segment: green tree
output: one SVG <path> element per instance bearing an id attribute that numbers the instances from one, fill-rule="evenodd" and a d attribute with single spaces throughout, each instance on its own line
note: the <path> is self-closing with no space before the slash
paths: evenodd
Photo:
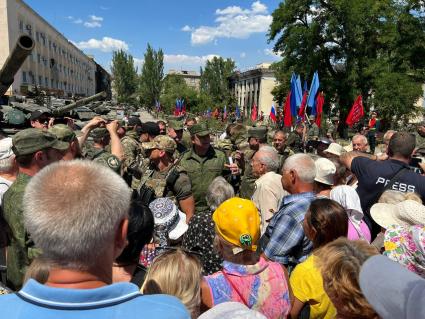
<path id="1" fill-rule="evenodd" d="M 187 112 L 198 112 L 198 92 L 193 88 L 189 87 L 183 78 L 174 74 L 172 74 L 165 77 L 163 85 L 163 89 L 160 100 L 164 110 L 166 113 L 171 114 L 174 112 L 176 100 L 179 99 L 184 99 L 186 107 Z"/>
<path id="2" fill-rule="evenodd" d="M 142 70 L 140 77 L 140 84 L 139 91 L 141 100 L 144 105 L 150 108 L 154 106 L 156 101 L 159 100 L 162 89 L 163 79 L 164 77 L 163 68 L 164 70 L 163 61 L 164 56 L 161 48 L 157 51 L 152 48 L 148 42 L 146 53 L 144 55 L 144 62 Z"/>
<path id="3" fill-rule="evenodd" d="M 336 104 L 340 112 L 341 119 L 345 119 L 356 95 L 362 94 L 366 108 L 374 106 L 388 122 L 395 118 L 404 120 L 415 111 L 414 104 L 421 95 L 421 84 L 425 79 L 425 22 L 424 17 L 425 9 L 420 5 L 421 1 L 371 0 L 285 0 L 273 13 L 273 20 L 269 32 L 269 41 L 275 41 L 274 51 L 281 53 L 283 59 L 273 65 L 279 84 L 272 93 L 281 102 L 288 91 L 291 72 L 295 71 L 310 80 L 314 71 L 318 70 L 322 89 L 325 93 L 328 107 L 330 102 Z"/>
<path id="4" fill-rule="evenodd" d="M 229 90 L 228 79 L 233 73 L 235 70 L 235 63 L 231 58 L 224 59 L 221 57 L 214 57 L 213 59 L 207 61 L 204 69 L 201 68 L 201 81 L 200 85 L 204 100 L 206 102 L 208 101 L 207 96 L 211 98 L 214 105 L 209 105 L 206 107 L 221 107 L 224 105 L 232 105 L 235 103 L 235 99 Z"/>
<path id="5" fill-rule="evenodd" d="M 132 99 L 132 95 L 135 93 L 137 86 L 137 70 L 134 66 L 134 62 L 133 57 L 122 50 L 113 52 L 112 65 L 111 69 L 114 83 L 114 88 L 116 92 L 118 102 L 128 102 Z"/>

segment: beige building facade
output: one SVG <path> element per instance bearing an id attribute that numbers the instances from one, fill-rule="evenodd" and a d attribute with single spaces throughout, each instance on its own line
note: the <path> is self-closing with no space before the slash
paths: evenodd
<path id="1" fill-rule="evenodd" d="M 28 88 L 36 86 L 51 93 L 61 96 L 70 96 L 75 95 L 86 96 L 95 95 L 96 81 L 95 77 L 96 65 L 93 59 L 87 56 L 31 8 L 21 0 L 0 0 L 0 70 L 15 45 L 19 36 L 23 34 L 31 36 L 35 42 L 35 48 L 15 76 L 14 82 L 5 95 L 24 95 Z"/>
<path id="2" fill-rule="evenodd" d="M 236 99 L 237 103 L 240 107 L 242 113 L 246 116 L 250 115 L 254 102 L 257 106 L 258 114 L 262 111 L 266 117 L 270 114 L 271 107 L 274 102 L 276 108 L 277 106 L 271 92 L 277 83 L 273 70 L 270 69 L 271 64 L 267 63 L 263 63 L 255 66 L 255 67 L 242 72 L 238 72 L 231 77 L 229 82 L 230 88 Z"/>
<path id="3" fill-rule="evenodd" d="M 180 71 L 172 69 L 171 68 L 167 74 L 168 75 L 174 75 L 183 78 L 188 86 L 193 88 L 199 91 L 200 87 L 200 74 L 194 71 L 180 70 Z"/>

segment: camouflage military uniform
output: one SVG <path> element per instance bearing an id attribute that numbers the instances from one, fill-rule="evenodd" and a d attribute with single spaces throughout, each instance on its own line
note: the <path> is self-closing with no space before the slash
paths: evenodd
<path id="1" fill-rule="evenodd" d="M 163 171 L 159 171 L 151 167 L 146 171 L 139 185 L 139 189 L 144 185 L 148 187 L 154 191 L 156 198 L 165 197 L 171 198 L 177 205 L 179 200 L 183 200 L 187 198 L 192 195 L 191 182 L 187 174 L 184 169 L 178 165 L 174 165 Z"/>
<path id="2" fill-rule="evenodd" d="M 126 133 L 126 135 L 121 139 L 121 143 L 123 147 L 124 153 L 123 167 L 125 171 L 129 167 L 130 167 L 136 163 L 137 157 L 140 152 L 140 145 L 138 141 L 138 137 L 137 132 L 133 131 L 130 131 Z"/>
<path id="3" fill-rule="evenodd" d="M 308 140 L 317 140 L 319 136 L 320 132 L 318 125 L 314 122 L 313 122 L 310 127 L 308 131 Z"/>
<path id="4" fill-rule="evenodd" d="M 256 151 L 251 150 L 247 150 L 244 154 L 245 162 L 245 166 L 244 175 L 242 176 L 239 196 L 242 198 L 251 199 L 252 196 L 255 190 L 255 182 L 257 178 L 252 174 L 252 170 L 251 161 L 256 152 Z"/>
<path id="5" fill-rule="evenodd" d="M 36 257 L 38 251 L 34 248 L 29 236 L 24 227 L 23 218 L 23 197 L 26 185 L 30 182 L 31 177 L 25 174 L 19 173 L 15 181 L 6 192 L 3 198 L 3 208 L 4 218 L 10 227 L 13 234 L 10 245 L 7 250 L 7 276 L 8 286 L 17 291 L 22 285 L 27 266 L 29 266 L 32 258 Z"/>
<path id="6" fill-rule="evenodd" d="M 190 133 L 188 131 L 184 130 L 183 133 L 182 141 L 181 142 L 186 148 L 187 149 L 191 149 L 192 147 L 192 143 Z"/>
<path id="7" fill-rule="evenodd" d="M 295 153 L 300 153 L 304 152 L 304 150 L 302 138 L 299 134 L 295 132 L 291 132 L 288 137 L 288 139 L 286 143 L 291 151 Z"/>
<path id="8" fill-rule="evenodd" d="M 224 165 L 226 164 L 226 156 L 222 151 L 214 149 L 212 145 L 204 157 L 197 155 L 193 149 L 191 149 L 184 153 L 181 159 L 180 164 L 186 171 L 192 183 L 192 190 L 195 201 L 195 211 L 198 212 L 205 211 L 208 207 L 205 198 L 207 189 L 215 177 L 220 176 L 227 173 Z"/>
<path id="9" fill-rule="evenodd" d="M 114 155 L 101 148 L 95 148 L 94 146 L 90 146 L 85 149 L 85 158 L 92 160 L 100 164 L 110 168 L 115 171 L 115 172 L 120 173 L 121 167 L 121 161 Z"/>

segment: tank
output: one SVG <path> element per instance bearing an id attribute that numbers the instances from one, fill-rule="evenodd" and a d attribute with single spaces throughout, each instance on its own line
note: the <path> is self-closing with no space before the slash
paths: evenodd
<path id="1" fill-rule="evenodd" d="M 68 112 L 95 101 L 106 98 L 108 94 L 104 91 L 103 91 L 101 92 L 89 97 L 81 99 L 75 102 L 52 110 L 53 115 L 56 116 L 61 116 Z"/>
<path id="2" fill-rule="evenodd" d="M 33 49 L 35 44 L 33 39 L 27 35 L 23 35 L 19 37 L 15 47 L 11 53 L 6 60 L 0 72 L 0 96 L 3 96 L 13 82 L 15 75 Z"/>

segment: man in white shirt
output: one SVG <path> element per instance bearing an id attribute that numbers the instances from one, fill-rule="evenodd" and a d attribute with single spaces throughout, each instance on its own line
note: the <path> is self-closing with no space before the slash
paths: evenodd
<path id="1" fill-rule="evenodd" d="M 0 206 L 1 204 L 3 195 L 7 190 L 16 178 L 17 172 L 18 172 L 18 168 L 15 161 L 15 156 L 12 150 L 12 138 L 8 138 L 0 139 Z"/>
<path id="2" fill-rule="evenodd" d="M 282 188 L 281 178 L 282 176 L 276 173 L 279 167 L 279 159 L 278 154 L 274 148 L 270 146 L 262 146 L 252 159 L 251 163 L 253 174 L 257 179 L 255 182 L 255 191 L 252 197 L 253 202 L 255 203 L 261 214 L 261 232 L 264 233 L 269 221 L 273 215 L 278 209 L 281 198 L 289 194 Z"/>

